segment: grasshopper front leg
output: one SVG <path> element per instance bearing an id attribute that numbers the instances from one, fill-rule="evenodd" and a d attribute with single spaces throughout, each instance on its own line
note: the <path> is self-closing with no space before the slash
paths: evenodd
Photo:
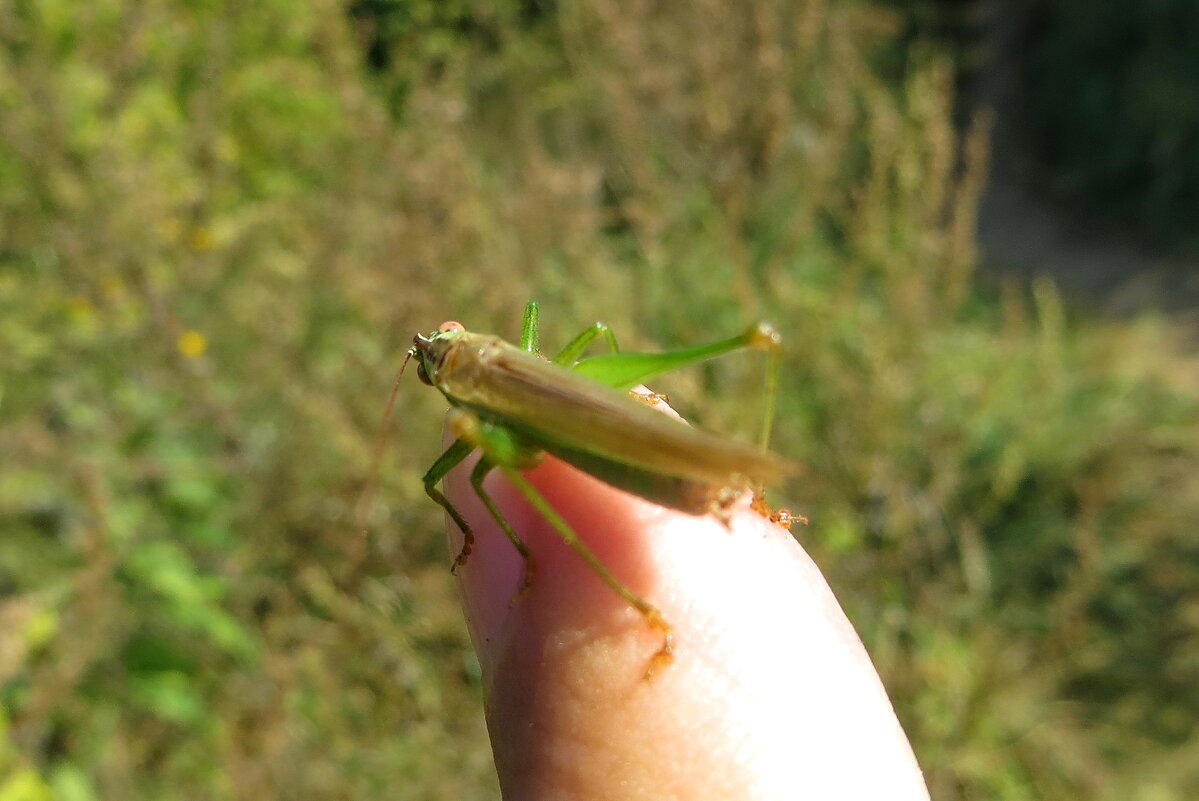
<path id="1" fill-rule="evenodd" d="M 475 446 L 459 437 L 435 462 L 422 478 L 426 494 L 435 502 L 445 510 L 462 532 L 464 536 L 463 546 L 451 566 L 451 572 L 455 573 L 459 567 L 465 564 L 473 548 L 474 536 L 472 529 L 457 509 L 436 486 L 439 482 L 473 450 Z"/>
<path id="2" fill-rule="evenodd" d="M 475 541 L 474 532 L 460 512 L 436 486 L 447 474 L 475 449 L 476 443 L 460 437 L 440 456 L 426 473 L 423 479 L 425 490 L 429 497 L 445 510 L 462 532 L 464 537 L 462 548 L 452 564 L 451 572 L 456 574 L 459 567 L 465 565 L 472 552 Z M 531 586 L 535 570 L 532 554 L 514 530 L 483 486 L 484 477 L 495 467 L 494 463 L 485 457 L 477 463 L 470 476 L 470 481 L 474 490 L 520 554 L 524 562 L 524 575 L 521 585 L 512 599 L 513 604 Z"/>

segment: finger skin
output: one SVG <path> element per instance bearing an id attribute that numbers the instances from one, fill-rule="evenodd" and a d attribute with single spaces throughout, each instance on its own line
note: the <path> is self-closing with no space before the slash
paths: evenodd
<path id="1" fill-rule="evenodd" d="M 468 465 L 447 477 L 447 493 L 477 531 L 477 547 L 458 575 L 468 623 L 483 668 L 488 724 L 504 797 L 513 801 L 577 799 L 928 799 L 916 762 L 870 659 L 819 572 L 792 535 L 748 509 L 748 502 L 736 509 L 729 528 L 712 518 L 675 513 L 614 489 L 552 458 L 527 476 L 615 574 L 635 592 L 658 606 L 675 631 L 675 661 L 645 681 L 642 673 L 662 641 L 637 612 L 611 591 L 500 476 L 492 474 L 485 484 L 538 560 L 534 585 L 511 607 L 509 601 L 521 581 L 522 561 L 469 488 Z M 462 540 L 451 525 L 451 549 Z"/>

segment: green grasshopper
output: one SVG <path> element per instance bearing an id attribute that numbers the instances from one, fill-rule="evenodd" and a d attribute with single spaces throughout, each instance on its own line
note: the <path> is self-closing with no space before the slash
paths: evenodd
<path id="1" fill-rule="evenodd" d="M 795 471 L 795 464 L 767 450 L 779 373 L 779 336 L 768 324 L 759 324 L 737 336 L 704 345 L 663 353 L 621 353 L 611 330 L 600 322 L 581 332 L 550 361 L 541 357 L 538 345 L 538 306 L 531 302 L 526 306 L 519 347 L 493 336 L 469 332 L 459 323 L 447 322 L 428 335 L 416 334 L 399 373 L 414 356 L 420 380 L 442 392 L 452 408 L 448 424 L 456 439 L 423 476 L 424 490 L 461 528 L 465 540 L 452 569 L 465 565 L 475 541 L 471 526 L 437 486 L 447 474 L 477 448 L 482 456 L 469 477 L 472 487 L 524 560 L 524 580 L 513 601 L 530 587 L 534 574 L 533 555 L 482 485 L 486 474 L 497 468 L 602 579 L 664 636 L 647 674 L 673 658 L 672 628 L 656 607 L 630 590 L 612 574 L 521 472 L 537 465 L 547 452 L 609 484 L 660 505 L 696 515 L 711 514 L 727 523 L 730 506 L 748 487 L 755 491 L 754 509 L 785 526 L 793 519 L 788 512 L 771 513 L 761 500 L 762 486 Z M 758 448 L 694 428 L 658 411 L 631 391 L 637 385 L 682 366 L 746 347 L 766 348 L 770 353 L 766 392 L 766 410 Z M 612 352 L 581 359 L 583 351 L 602 335 Z M 399 382 L 399 375 L 386 412 L 389 418 Z"/>

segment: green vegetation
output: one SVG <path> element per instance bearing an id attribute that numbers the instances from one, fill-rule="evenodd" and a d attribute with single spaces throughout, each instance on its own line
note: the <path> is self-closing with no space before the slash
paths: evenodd
<path id="1" fill-rule="evenodd" d="M 0 738 L 0 799 L 495 798 L 477 675 L 456 604 L 437 508 L 425 501 L 417 477 L 438 449 L 436 393 L 407 390 L 367 539 L 351 523 L 389 383 L 412 334 L 451 318 L 513 337 L 525 299 L 538 298 L 550 341 L 603 318 L 631 345 L 668 346 L 769 317 L 788 337 L 777 447 L 809 467 L 788 498 L 814 522 L 798 534 L 830 577 L 880 666 L 937 799 L 1191 799 L 1199 792 L 1199 544 L 1199 395 L 1195 366 L 1161 323 L 1112 324 L 1073 318 L 1051 288 L 982 290 L 972 285 L 974 205 L 985 155 L 978 132 L 960 141 L 950 123 L 952 65 L 913 53 L 896 81 L 871 66 L 899 26 L 878 8 L 805 0 L 736 4 L 702 0 L 686 15 L 649 3 L 507 3 L 488 18 L 470 4 L 411 2 L 336 4 L 20 0 L 0 5 Z M 727 432 L 745 425 L 737 406 L 758 376 L 732 363 L 700 369 L 667 388 L 690 416 Z"/>

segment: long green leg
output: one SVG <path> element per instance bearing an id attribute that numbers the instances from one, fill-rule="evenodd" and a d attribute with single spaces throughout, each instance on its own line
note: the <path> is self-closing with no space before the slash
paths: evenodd
<path id="1" fill-rule="evenodd" d="M 583 359 L 573 366 L 573 370 L 614 388 L 626 390 L 651 380 L 657 376 L 688 365 L 744 348 L 763 348 L 769 351 L 769 363 L 767 367 L 763 423 L 759 433 L 759 442 L 763 448 L 767 447 L 773 423 L 780 367 L 781 339 L 772 327 L 764 323 L 759 323 L 737 336 L 704 345 L 659 353 L 619 353 L 603 354 Z"/>
<path id="2" fill-rule="evenodd" d="M 473 450 L 475 446 L 463 438 L 459 438 L 439 457 L 424 475 L 423 480 L 425 493 L 448 513 L 465 536 L 462 548 L 451 566 L 451 571 L 456 572 L 457 568 L 466 563 L 474 545 L 474 533 L 461 514 L 435 485 L 439 482 Z"/>
<path id="3" fill-rule="evenodd" d="M 606 340 L 612 353 L 618 353 L 619 349 L 615 336 L 610 327 L 601 322 L 597 322 L 583 331 L 571 340 L 552 360 L 556 365 L 571 366 L 576 362 L 579 356 L 594 339 L 602 335 Z M 520 341 L 520 347 L 527 352 L 540 353 L 539 338 L 539 308 L 535 302 L 530 301 L 526 306 L 523 317 Z"/>
<path id="4" fill-rule="evenodd" d="M 597 322 L 585 329 L 570 341 L 552 360 L 556 364 L 568 367 L 574 365 L 578 360 L 579 356 L 593 340 L 602 335 L 605 339 L 612 353 L 619 354 L 619 348 L 614 334 L 608 325 L 601 322 Z"/>
<path id="5" fill-rule="evenodd" d="M 451 428 L 461 439 L 483 450 L 488 466 L 472 473 L 472 484 L 477 479 L 476 489 L 481 490 L 482 477 L 493 467 L 497 467 L 559 534 L 616 593 L 643 615 L 650 626 L 662 632 L 663 644 L 655 654 L 646 673 L 647 678 L 660 666 L 669 664 L 673 657 L 673 630 L 657 608 L 633 592 L 617 579 L 579 537 L 573 529 L 529 482 L 520 471 L 535 464 L 538 452 L 530 449 L 511 431 L 503 427 L 481 421 L 477 416 L 459 408 L 454 410 L 449 422 Z M 479 495 L 522 554 L 528 553 L 522 541 L 510 530 L 510 525 L 483 491 Z"/>
<path id="6" fill-rule="evenodd" d="M 524 350 L 531 353 L 540 353 L 538 333 L 539 313 L 538 304 L 530 300 L 526 305 L 523 316 L 520 343 L 520 347 Z"/>
<path id="7" fill-rule="evenodd" d="M 517 469 L 501 464 L 499 468 L 507 478 L 543 516 L 571 548 L 575 550 L 609 587 L 640 613 L 651 627 L 663 633 L 662 645 L 652 658 L 644 677 L 649 678 L 658 668 L 669 664 L 673 659 L 673 629 L 657 608 L 629 589 L 608 569 L 581 539 L 574 530 Z"/>
<path id="8" fill-rule="evenodd" d="M 768 339 L 758 346 L 768 348 L 768 358 L 764 394 L 764 403 L 762 424 L 759 434 L 759 446 L 763 449 L 769 449 L 773 423 L 775 416 L 781 364 L 781 338 L 774 329 L 769 327 Z"/>
<path id="9" fill-rule="evenodd" d="M 761 426 L 759 430 L 758 444 L 763 450 L 768 449 L 775 415 L 781 363 L 781 338 L 769 324 L 759 323 L 737 336 L 707 344 L 663 353 L 637 354 L 612 353 L 586 358 L 574 365 L 574 370 L 615 388 L 626 390 L 666 372 L 743 348 L 765 348 L 768 352 Z M 786 510 L 772 511 L 765 500 L 763 486 L 754 487 L 753 508 L 764 517 L 788 528 L 792 520 L 805 520 L 800 516 L 795 516 Z"/>
<path id="10" fill-rule="evenodd" d="M 471 473 L 470 481 L 474 490 L 521 556 L 524 563 L 524 571 L 521 584 L 509 602 L 511 606 L 531 587 L 536 572 L 534 559 L 526 544 L 522 541 L 484 487 L 483 482 L 486 476 L 496 465 L 484 457 L 476 466 Z"/>

